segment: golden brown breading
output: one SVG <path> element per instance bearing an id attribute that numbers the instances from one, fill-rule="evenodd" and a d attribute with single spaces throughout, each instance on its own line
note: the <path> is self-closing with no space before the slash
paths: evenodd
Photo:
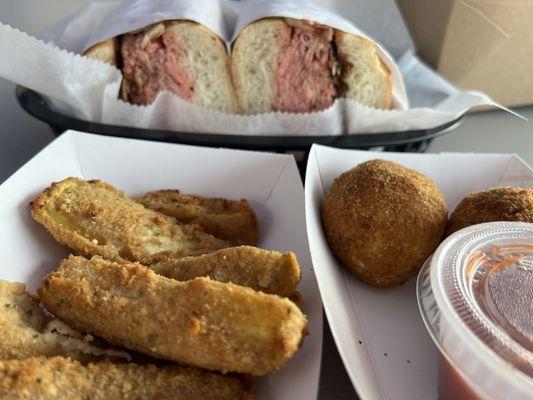
<path id="1" fill-rule="evenodd" d="M 193 368 L 174 366 L 157 367 L 153 365 L 117 364 L 106 362 L 84 365 L 76 361 L 61 357 L 47 358 L 42 357 L 22 360 L 10 360 L 0 361 L 0 398 L 7 400 L 23 399 L 34 400 L 69 400 L 73 399 L 86 400 L 112 400 L 145 399 L 162 400 L 166 399 L 181 400 L 237 400 L 251 399 L 245 392 L 242 385 L 237 379 Z"/>
<path id="2" fill-rule="evenodd" d="M 218 198 L 208 198 L 191 195 L 181 195 L 178 190 L 162 190 L 148 193 L 135 199 L 146 207 L 172 217 L 183 223 L 189 224 L 194 223 L 200 225 L 204 231 L 215 236 L 238 245 L 256 245 L 258 241 L 258 221 L 256 215 L 246 199 L 236 201 Z"/>
<path id="3" fill-rule="evenodd" d="M 379 160 L 370 160 L 340 175 L 326 194 L 322 206 L 322 220 L 326 237 L 333 251 L 340 260 L 351 272 L 365 283 L 382 287 L 399 286 L 412 276 L 416 275 L 424 262 L 432 253 L 442 240 L 446 225 L 447 209 L 444 198 L 436 184 L 421 173 L 389 161 Z"/>
<path id="4" fill-rule="evenodd" d="M 37 292 L 46 308 L 68 324 L 80 330 L 90 332 L 113 343 L 156 357 L 213 370 L 228 371 L 261 375 L 277 370 L 291 358 L 299 347 L 307 321 L 297 306 L 287 299 L 259 292 L 241 286 L 213 281 L 207 278 L 197 278 L 191 281 L 179 282 L 159 275 L 139 264 L 125 264 L 110 262 L 98 257 L 89 260 L 72 256 L 63 261 L 59 269 L 45 278 Z"/>
<path id="5" fill-rule="evenodd" d="M 144 264 L 149 264 L 186 256 L 203 254 L 229 246 L 227 243 L 204 232 L 196 225 L 181 226 L 174 219 L 144 207 L 140 204 L 128 198 L 120 191 L 108 184 L 99 180 L 85 181 L 78 178 L 68 178 L 46 189 L 31 205 L 31 213 L 34 219 L 46 227 L 57 241 L 68 246 L 80 254 L 88 256 L 99 255 L 108 259 L 119 260 L 138 261 Z"/>
<path id="6" fill-rule="evenodd" d="M 20 283 L 13 283 L 0 280 L 0 359 L 20 359 L 37 356 L 53 356 L 57 355 L 66 356 L 83 361 L 96 360 L 100 357 L 107 357 L 128 359 L 129 355 L 124 352 L 100 348 L 93 345 L 91 335 L 83 335 L 71 329 L 63 323 L 45 314 L 39 306 L 39 300 L 28 293 L 24 284 Z"/>
<path id="7" fill-rule="evenodd" d="M 149 267 L 156 273 L 180 281 L 185 281 L 204 276 L 220 282 L 229 282 L 239 285 L 248 287 L 268 293 L 287 297 L 293 294 L 300 279 L 301 272 L 295 254 L 291 252 L 283 253 L 247 246 L 241 246 L 220 250 L 216 252 L 194 257 L 188 257 L 166 263 L 155 264 Z"/>
<path id="8" fill-rule="evenodd" d="M 533 223 L 533 189 L 529 188 L 517 188 L 506 187 L 502 188 L 494 188 L 476 193 L 471 193 L 463 199 L 451 215 L 448 223 L 447 236 L 465 227 L 486 222 L 501 221 L 516 221 Z"/>

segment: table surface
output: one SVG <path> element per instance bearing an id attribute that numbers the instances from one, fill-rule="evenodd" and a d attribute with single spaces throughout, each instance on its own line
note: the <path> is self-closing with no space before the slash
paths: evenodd
<path id="1" fill-rule="evenodd" d="M 468 115 L 462 125 L 452 132 L 433 141 L 428 150 L 430 152 L 469 152 L 516 153 L 533 166 L 533 128 L 530 124 L 500 111 L 491 111 Z M 14 95 L 15 84 L 0 79 L 0 117 L 3 122 L 0 131 L 0 184 L 54 138 L 52 131 L 47 125 L 34 119 L 25 113 L 17 104 Z M 33 35 L 80 7 L 88 0 L 49 0 L 44 8 L 40 0 L 20 0 L 16 2 L 0 2 L 0 22 L 7 23 Z M 357 398 L 338 353 L 328 325 L 325 320 L 322 365 L 319 395 L 320 400 L 329 400 Z M 527 107 L 517 110 L 530 119 L 533 119 L 533 107 Z"/>

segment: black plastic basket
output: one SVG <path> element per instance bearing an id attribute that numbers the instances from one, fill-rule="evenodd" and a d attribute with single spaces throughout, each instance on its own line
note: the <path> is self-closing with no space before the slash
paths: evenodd
<path id="1" fill-rule="evenodd" d="M 145 129 L 95 123 L 74 118 L 54 111 L 40 94 L 19 85 L 16 90 L 16 95 L 21 107 L 34 117 L 49 124 L 55 133 L 59 135 L 69 129 L 109 136 L 157 141 L 203 146 L 233 148 L 248 150 L 256 150 L 295 154 L 300 171 L 304 172 L 309 151 L 313 143 L 341 148 L 406 152 L 423 152 L 432 139 L 456 128 L 462 121 L 462 117 L 447 123 L 431 129 L 386 133 L 378 133 L 334 136 L 253 136 L 229 134 L 209 134 Z"/>

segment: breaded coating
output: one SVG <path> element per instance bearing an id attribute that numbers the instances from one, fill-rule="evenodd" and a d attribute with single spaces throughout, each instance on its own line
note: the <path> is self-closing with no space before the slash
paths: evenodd
<path id="1" fill-rule="evenodd" d="M 241 246 L 220 250 L 216 252 L 194 257 L 188 257 L 166 263 L 155 264 L 149 267 L 156 273 L 180 281 L 185 281 L 204 276 L 220 282 L 229 282 L 279 296 L 289 297 L 294 293 L 300 279 L 301 273 L 295 254 L 291 252 L 283 253 L 247 246 Z"/>
<path id="2" fill-rule="evenodd" d="M 39 300 L 28 293 L 25 285 L 21 283 L 13 283 L 0 280 L 0 359 L 22 359 L 37 356 L 54 356 L 59 355 L 73 358 L 83 361 L 89 361 L 96 360 L 102 357 L 120 359 L 128 359 L 131 357 L 125 352 L 101 348 L 92 344 L 93 339 L 91 335 L 84 335 L 71 329 L 63 323 L 45 314 L 39 306 Z"/>
<path id="3" fill-rule="evenodd" d="M 322 205 L 322 222 L 329 245 L 344 266 L 365 283 L 381 287 L 390 287 L 399 285 L 418 273 L 419 269 L 440 243 L 444 235 L 448 213 L 444 198 L 440 190 L 434 182 L 419 172 L 386 160 L 372 160 L 363 163 L 339 176 L 327 192 Z"/>
<path id="4" fill-rule="evenodd" d="M 533 189 L 529 188 L 520 188 L 504 187 L 488 189 L 477 193 L 471 193 L 463 199 L 451 215 L 449 220 L 446 234 L 448 236 L 459 230 L 472 225 L 488 222 L 499 221 L 513 221 L 533 223 Z"/>
<path id="5" fill-rule="evenodd" d="M 0 399 L 55 400 L 126 400 L 130 399 L 157 400 L 169 399 L 176 400 L 239 400 L 249 399 L 238 379 L 192 368 L 173 366 L 157 367 L 153 365 L 138 365 L 133 363 L 119 364 L 105 362 L 83 365 L 76 361 L 61 357 L 46 358 L 42 357 L 22 360 L 8 360 L 0 361 Z"/>
<path id="6" fill-rule="evenodd" d="M 245 287 L 213 281 L 207 278 L 197 278 L 191 281 L 181 282 L 158 275 L 142 265 L 110 262 L 98 257 L 89 260 L 72 256 L 63 261 L 59 269 L 45 278 L 37 291 L 45 307 L 63 321 L 80 330 L 89 332 L 110 342 L 152 356 L 212 370 L 262 375 L 280 368 L 292 357 L 299 347 L 307 321 L 297 306 L 288 299 L 255 291 Z"/>
<path id="7" fill-rule="evenodd" d="M 216 198 L 208 198 L 192 195 L 181 195 L 178 190 L 162 190 L 148 193 L 135 199 L 146 207 L 172 217 L 183 223 L 189 224 L 193 223 L 201 226 L 205 232 L 237 245 L 256 245 L 258 241 L 258 222 L 255 212 L 245 198 L 238 201 Z"/>
<path id="8" fill-rule="evenodd" d="M 68 178 L 46 189 L 31 205 L 31 213 L 34 219 L 46 227 L 57 241 L 71 248 L 77 253 L 88 256 L 98 255 L 108 259 L 136 261 L 146 264 L 150 264 L 187 256 L 204 254 L 229 246 L 229 244 L 206 233 L 197 225 L 182 226 L 172 218 L 145 208 L 139 203 L 127 198 L 124 193 L 99 180 L 85 181 L 78 178 Z"/>

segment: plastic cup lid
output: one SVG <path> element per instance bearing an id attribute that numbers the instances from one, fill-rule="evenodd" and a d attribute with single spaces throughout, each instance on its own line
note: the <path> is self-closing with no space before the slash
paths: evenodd
<path id="1" fill-rule="evenodd" d="M 533 224 L 510 222 L 496 222 L 471 226 L 455 233 L 443 242 L 421 272 L 417 288 L 419 303 L 424 321 L 434 340 L 446 357 L 468 378 L 469 374 L 482 376 L 480 370 L 489 370 L 512 387 L 523 387 L 533 392 Z M 472 356 L 476 361 L 467 359 Z M 463 363 L 469 367 L 462 368 Z"/>

